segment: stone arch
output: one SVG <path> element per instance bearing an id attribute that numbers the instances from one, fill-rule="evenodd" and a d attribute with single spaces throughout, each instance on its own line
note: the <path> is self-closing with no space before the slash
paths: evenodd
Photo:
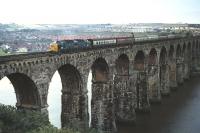
<path id="1" fill-rule="evenodd" d="M 18 65 L 18 67 L 21 67 L 22 65 L 21 61 Z"/>
<path id="2" fill-rule="evenodd" d="M 159 61 L 160 69 L 160 76 L 159 74 L 160 82 L 161 94 L 164 95 L 169 95 L 170 91 L 169 87 L 168 83 L 169 85 L 169 75 L 168 70 L 169 72 L 167 57 L 167 51 L 165 47 L 162 47 L 161 49 Z"/>
<path id="3" fill-rule="evenodd" d="M 12 68 L 13 68 L 12 64 L 10 64 L 9 67 Z M 1 69 L 1 68 L 0 67 L 0 69 Z"/>
<path id="4" fill-rule="evenodd" d="M 37 59 L 35 63 L 37 66 L 39 63 L 39 61 Z"/>
<path id="5" fill-rule="evenodd" d="M 105 59 L 101 57 L 98 57 L 93 63 L 91 67 L 92 75 L 92 91 L 91 110 L 91 127 L 94 128 L 98 129 L 99 131 L 103 131 L 108 132 L 112 130 L 114 126 L 113 124 L 115 123 L 113 113 L 113 101 L 112 103 L 113 95 L 112 97 L 113 91 L 113 86 L 112 88 L 113 82 L 112 83 L 110 79 L 111 79 L 109 71 L 109 67 Z"/>
<path id="6" fill-rule="evenodd" d="M 192 59 L 192 50 L 191 52 L 192 49 L 191 42 L 188 42 L 187 49 L 187 55 L 186 59 L 188 70 L 186 77 L 189 78 L 191 73 Z"/>
<path id="7" fill-rule="evenodd" d="M 31 63 L 29 62 L 27 62 L 27 66 L 30 67 L 31 67 Z"/>
<path id="8" fill-rule="evenodd" d="M 199 60 L 200 56 L 199 58 L 200 53 L 199 55 L 200 51 L 200 45 L 198 39 L 196 42 L 197 47 L 196 45 L 196 63 L 197 67 L 198 67 L 200 63 L 199 64 Z"/>
<path id="9" fill-rule="evenodd" d="M 184 43 L 183 46 L 182 54 L 183 60 L 183 70 L 182 68 L 183 72 L 183 79 L 187 79 L 188 67 L 188 53 L 186 43 Z"/>
<path id="10" fill-rule="evenodd" d="M 23 62 L 23 67 L 26 67 L 27 63 L 26 65 L 26 62 Z"/>
<path id="11" fill-rule="evenodd" d="M 199 46 L 198 45 L 198 41 L 196 39 L 195 46 L 195 56 L 196 60 L 198 56 L 198 50 Z M 197 62 L 196 61 L 196 63 L 197 63 Z"/>
<path id="12" fill-rule="evenodd" d="M 107 63 L 105 59 L 101 58 L 98 58 L 98 60 L 97 58 L 93 64 L 91 70 L 92 68 L 92 77 L 93 77 L 92 81 L 95 82 L 107 82 L 109 78 L 109 68 Z"/>
<path id="13" fill-rule="evenodd" d="M 138 51 L 134 59 L 134 69 L 140 71 L 145 71 L 145 55 L 143 51 Z"/>
<path id="14" fill-rule="evenodd" d="M 17 104 L 16 102 L 16 107 L 20 109 L 29 109 L 40 110 L 41 102 L 40 96 L 37 88 L 35 83 L 34 82 L 30 77 L 25 74 L 21 73 L 12 73 L 5 76 L 9 79 L 13 86 L 16 94 L 16 98 Z"/>
<path id="15" fill-rule="evenodd" d="M 158 78 L 159 77 L 158 74 L 159 74 L 158 71 L 159 73 L 158 68 L 158 61 L 157 52 L 155 48 L 152 48 L 149 53 L 148 59 L 147 63 L 148 62 L 148 88 L 149 100 L 152 102 L 156 102 L 160 101 L 161 97 L 160 94 Z"/>
<path id="16" fill-rule="evenodd" d="M 143 51 L 137 51 L 136 55 L 134 59 L 134 69 L 136 76 L 135 74 L 136 78 L 135 80 L 136 84 L 135 82 L 136 92 L 136 110 L 141 111 L 149 111 L 150 106 L 149 103 L 147 88 L 147 74 L 145 68 L 145 55 Z"/>
<path id="17" fill-rule="evenodd" d="M 180 84 L 183 82 L 183 61 L 182 54 L 183 56 L 182 52 L 183 52 L 181 48 L 181 46 L 182 45 L 178 44 L 176 50 L 176 75 L 177 83 Z"/>
<path id="18" fill-rule="evenodd" d="M 162 64 L 166 64 L 167 62 L 167 51 L 165 47 L 162 47 L 160 53 L 159 63 Z"/>
<path id="19" fill-rule="evenodd" d="M 114 76 L 114 88 L 115 110 L 116 120 L 119 121 L 134 121 L 135 119 L 135 114 L 133 100 L 133 92 L 130 87 L 130 82 L 129 65 L 129 59 L 127 55 L 125 54 L 121 54 L 118 58 L 115 63 L 116 72 Z"/>
<path id="20" fill-rule="evenodd" d="M 81 76 L 79 71 L 73 65 L 69 64 L 64 64 L 66 65 L 62 65 L 58 70 L 58 72 L 60 75 L 62 85 L 61 104 L 62 102 L 61 113 L 61 123 L 62 127 L 71 126 L 75 121 L 77 124 L 86 123 L 87 123 L 87 111 L 85 111 L 87 107 L 86 102 L 87 104 L 86 94 L 84 94 L 82 77 Z"/>
<path id="21" fill-rule="evenodd" d="M 198 54 L 200 50 L 200 44 L 199 40 L 197 40 L 198 48 Z"/>
<path id="22" fill-rule="evenodd" d="M 186 46 L 185 42 L 183 45 L 182 56 L 185 57 L 187 53 Z"/>
<path id="23" fill-rule="evenodd" d="M 169 57 L 170 62 L 174 57 L 174 52 L 175 54 L 174 49 L 174 45 L 170 45 L 169 54 L 168 53 Z"/>
<path id="24" fill-rule="evenodd" d="M 195 41 L 193 39 L 192 46 L 192 61 L 193 67 L 194 69 L 195 65 L 196 61 L 195 63 L 196 59 L 195 61 L 196 56 L 196 52 L 195 48 L 196 50 L 195 45 Z"/>
<path id="25" fill-rule="evenodd" d="M 187 49 L 188 56 L 191 57 L 191 51 L 192 53 L 191 48 L 192 50 L 191 46 L 191 42 L 188 42 Z"/>
<path id="26" fill-rule="evenodd" d="M 196 49 L 198 49 L 198 40 L 196 40 Z"/>
<path id="27" fill-rule="evenodd" d="M 121 54 L 116 61 L 116 74 L 119 75 L 129 75 L 129 59 L 127 55 L 125 54 Z"/>
<path id="28" fill-rule="evenodd" d="M 157 64 L 157 52 L 155 48 L 152 48 L 150 51 L 148 61 L 148 65 L 153 65 Z"/>

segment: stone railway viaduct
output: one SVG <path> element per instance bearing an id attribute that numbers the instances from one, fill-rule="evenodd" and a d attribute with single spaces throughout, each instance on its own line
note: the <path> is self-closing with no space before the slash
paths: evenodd
<path id="1" fill-rule="evenodd" d="M 27 55 L 19 55 L 7 57 L 7 59 L 0 58 L 0 78 L 8 77 L 12 83 L 15 89 L 17 101 L 16 105 L 18 108 L 33 109 L 48 113 L 47 108 L 47 101 L 49 84 L 54 73 L 58 70 L 62 83 L 62 109 L 61 116 L 62 126 L 77 124 L 88 127 L 88 123 L 89 119 L 88 110 L 87 84 L 89 72 L 92 71 L 92 90 L 91 113 L 91 127 L 103 132 L 111 132 L 116 131 L 116 121 L 135 121 L 137 111 L 150 111 L 150 105 L 154 102 L 160 102 L 163 95 L 170 95 L 171 90 L 175 89 L 178 85 L 182 83 L 198 70 L 198 63 L 200 60 L 200 37 L 196 36 L 197 37 L 187 37 L 181 38 L 149 40 L 137 42 L 132 45 L 105 47 L 63 53 Z"/>

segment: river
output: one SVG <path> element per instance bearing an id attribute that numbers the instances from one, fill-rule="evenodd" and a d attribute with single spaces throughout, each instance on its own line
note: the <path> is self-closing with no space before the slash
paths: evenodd
<path id="1" fill-rule="evenodd" d="M 164 97 L 161 104 L 156 104 L 151 106 L 151 113 L 142 114 L 142 113 L 137 114 L 137 121 L 135 125 L 134 123 L 124 124 L 118 125 L 119 129 L 118 127 L 119 132 L 117 133 L 199 133 L 200 131 L 200 77 L 195 77 L 188 81 L 187 81 L 182 85 L 178 87 L 176 91 L 172 92 L 170 96 L 168 97 Z"/>
<path id="2" fill-rule="evenodd" d="M 124 123 L 118 124 L 118 133 L 198 133 L 200 130 L 200 77 L 195 77 L 187 81 L 182 85 L 178 87 L 176 91 L 173 91 L 169 97 L 162 97 L 162 104 L 151 104 L 151 113 L 137 113 L 137 123 Z M 59 76 L 57 72 L 52 79 L 49 90 L 48 102 L 49 106 L 50 120 L 53 125 L 60 127 L 60 113 L 61 105 L 59 101 L 61 101 L 60 97 L 61 93 L 61 84 Z M 0 103 L 11 105 L 15 105 L 16 99 L 15 93 L 12 85 L 7 78 L 3 78 L 0 82 Z"/>

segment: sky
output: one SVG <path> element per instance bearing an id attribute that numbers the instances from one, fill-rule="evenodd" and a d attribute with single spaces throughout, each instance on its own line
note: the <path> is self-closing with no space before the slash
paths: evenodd
<path id="1" fill-rule="evenodd" d="M 1 5 L 0 8 L 0 23 L 7 23 L 30 24 L 101 24 L 110 23 L 117 24 L 140 23 L 200 23 L 200 4 L 199 0 L 0 0 Z"/>

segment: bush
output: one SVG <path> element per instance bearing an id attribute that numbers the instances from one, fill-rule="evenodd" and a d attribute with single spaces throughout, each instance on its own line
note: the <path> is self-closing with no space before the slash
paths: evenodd
<path id="1" fill-rule="evenodd" d="M 29 132 L 26 133 L 79 133 L 79 132 L 68 129 L 58 129 L 52 126 L 53 125 L 49 125 L 47 126 L 41 127 L 35 130 L 33 130 Z"/>
<path id="2" fill-rule="evenodd" d="M 47 115 L 41 114 L 40 112 L 24 110 L 18 110 L 14 107 L 10 106 L 0 105 L 0 133 L 2 132 L 5 133 L 97 133 L 97 131 L 92 129 L 78 129 L 81 127 L 74 127 L 74 129 L 67 128 L 65 129 L 58 129 L 52 125 L 50 123 L 48 119 Z M 80 130 L 79 132 L 76 130 Z"/>
<path id="3" fill-rule="evenodd" d="M 52 126 L 53 125 L 49 125 L 47 126 L 41 127 L 35 130 L 33 130 L 29 132 L 26 133 L 99 133 L 97 131 L 93 129 L 88 129 L 83 131 L 79 131 L 81 132 L 75 130 L 69 129 L 58 129 Z"/>
<path id="4" fill-rule="evenodd" d="M 7 133 L 11 133 L 15 132 L 16 133 L 20 133 L 35 129 L 46 125 L 49 125 L 48 117 L 47 116 L 40 113 L 40 112 L 33 111 L 21 110 L 17 110 L 15 107 L 2 105 L 0 107 L 0 120 L 2 124 L 0 124 L 2 131 L 3 132 Z"/>

